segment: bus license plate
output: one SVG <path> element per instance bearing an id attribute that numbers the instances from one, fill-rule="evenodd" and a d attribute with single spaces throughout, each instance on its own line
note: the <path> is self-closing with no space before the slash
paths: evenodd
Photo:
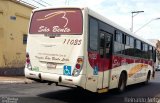
<path id="1" fill-rule="evenodd" d="M 57 64 L 53 63 L 47 63 L 47 68 L 50 69 L 56 69 Z"/>

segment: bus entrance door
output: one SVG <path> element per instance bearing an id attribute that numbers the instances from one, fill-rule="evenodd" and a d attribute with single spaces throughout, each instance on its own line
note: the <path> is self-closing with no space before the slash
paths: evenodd
<path id="1" fill-rule="evenodd" d="M 111 53 L 111 45 L 112 35 L 106 32 L 102 31 L 100 33 L 100 44 L 99 48 L 100 46 L 99 51 L 100 57 L 98 63 L 99 61 L 98 65 L 99 63 L 98 67 L 99 71 L 98 78 L 98 87 L 96 88 L 100 89 L 104 89 L 109 87 L 109 78 L 110 80 L 109 76 L 110 74 L 109 69 L 111 66 L 111 58 L 110 60 L 111 56 L 110 57 Z"/>

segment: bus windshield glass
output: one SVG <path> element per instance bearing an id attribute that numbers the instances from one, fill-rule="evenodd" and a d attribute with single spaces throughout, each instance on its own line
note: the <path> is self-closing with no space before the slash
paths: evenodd
<path id="1" fill-rule="evenodd" d="M 74 35 L 78 35 L 82 34 L 83 29 L 83 20 L 82 13 L 80 9 L 66 9 L 62 8 L 64 9 L 51 9 L 39 11 L 35 11 L 32 17 L 30 27 L 29 33 L 32 34 L 55 34 Z"/>

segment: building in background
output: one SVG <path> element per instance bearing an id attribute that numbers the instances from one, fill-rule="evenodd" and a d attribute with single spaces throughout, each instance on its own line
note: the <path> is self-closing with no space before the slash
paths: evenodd
<path id="1" fill-rule="evenodd" d="M 33 7 L 23 4 L 15 0 L 0 0 L 0 75 L 5 75 L 3 74 L 10 75 L 16 75 L 21 74 L 23 73 L 23 69 L 25 62 L 25 55 L 27 39 L 27 35 L 29 23 L 30 15 L 33 8 Z"/>
<path id="2" fill-rule="evenodd" d="M 156 45 L 157 50 L 157 54 L 158 64 L 156 65 L 160 65 L 160 41 L 158 39 Z"/>

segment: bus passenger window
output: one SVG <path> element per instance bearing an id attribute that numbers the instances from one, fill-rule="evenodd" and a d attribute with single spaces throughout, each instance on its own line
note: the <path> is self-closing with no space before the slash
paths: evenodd
<path id="1" fill-rule="evenodd" d="M 98 49 L 98 23 L 96 19 L 90 18 L 89 25 L 89 48 L 94 51 L 97 51 Z"/>

